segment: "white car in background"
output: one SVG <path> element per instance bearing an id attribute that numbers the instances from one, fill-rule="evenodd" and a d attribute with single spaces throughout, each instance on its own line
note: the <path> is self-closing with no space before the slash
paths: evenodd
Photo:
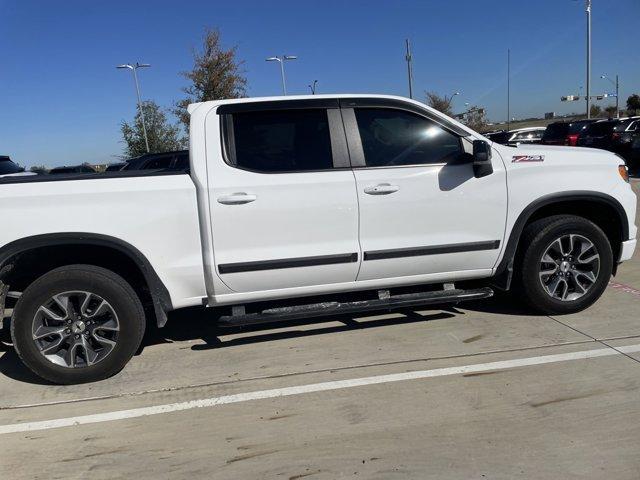
<path id="1" fill-rule="evenodd" d="M 485 136 L 494 142 L 505 145 L 514 146 L 521 144 L 537 144 L 541 143 L 543 133 L 547 129 L 544 127 L 529 127 L 517 129 L 487 132 Z"/>

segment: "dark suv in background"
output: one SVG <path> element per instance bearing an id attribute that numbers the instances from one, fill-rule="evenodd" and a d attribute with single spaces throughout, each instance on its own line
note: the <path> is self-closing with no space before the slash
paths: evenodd
<path id="1" fill-rule="evenodd" d="M 577 142 L 578 146 L 598 148 L 613 151 L 614 147 L 615 127 L 621 124 L 621 120 L 606 120 L 604 121 L 598 121 L 587 125 L 580 135 Z"/>
<path id="2" fill-rule="evenodd" d="M 548 125 L 544 133 L 543 132 L 541 143 L 548 145 L 561 145 L 576 146 L 580 135 L 588 125 L 595 122 L 597 120 L 588 119 L 571 122 L 555 122 Z"/>

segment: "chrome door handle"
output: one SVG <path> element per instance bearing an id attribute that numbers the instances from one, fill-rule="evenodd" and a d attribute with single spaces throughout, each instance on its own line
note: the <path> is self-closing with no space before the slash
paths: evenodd
<path id="1" fill-rule="evenodd" d="M 397 185 L 393 185 L 386 183 L 380 184 L 373 186 L 365 188 L 364 191 L 366 194 L 373 195 L 386 195 L 394 193 L 400 190 Z"/>
<path id="2" fill-rule="evenodd" d="M 257 199 L 257 195 L 248 194 L 243 192 L 240 192 L 229 195 L 220 197 L 217 200 L 219 203 L 227 205 L 237 205 L 249 203 L 254 201 Z"/>

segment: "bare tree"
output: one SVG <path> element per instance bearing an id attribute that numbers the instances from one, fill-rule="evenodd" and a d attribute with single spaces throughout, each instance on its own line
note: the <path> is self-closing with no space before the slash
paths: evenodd
<path id="1" fill-rule="evenodd" d="M 189 115 L 186 108 L 190 103 L 194 103 L 213 100 L 245 97 L 247 81 L 242 70 L 243 61 L 237 59 L 237 46 L 225 50 L 222 45 L 220 32 L 216 29 L 206 28 L 201 49 L 193 49 L 194 66 L 192 70 L 180 73 L 191 83 L 181 90 L 188 96 L 177 102 L 174 112 L 188 130 L 189 120 Z"/>
<path id="2" fill-rule="evenodd" d="M 444 114 L 448 116 L 454 116 L 451 107 L 452 102 L 454 95 L 449 96 L 445 95 L 444 96 L 440 96 L 434 92 L 425 92 L 427 100 L 427 105 Z"/>

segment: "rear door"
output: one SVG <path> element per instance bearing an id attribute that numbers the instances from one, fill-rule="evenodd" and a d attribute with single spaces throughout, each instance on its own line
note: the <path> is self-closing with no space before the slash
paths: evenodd
<path id="1" fill-rule="evenodd" d="M 489 274 L 497 260 L 505 226 L 507 199 L 505 171 L 498 154 L 493 157 L 494 174 L 475 179 L 470 157 L 461 138 L 466 132 L 456 132 L 413 109 L 409 111 L 399 107 L 373 104 L 369 106 L 366 101 L 351 102 L 352 108 L 344 108 L 343 113 L 356 180 L 360 210 L 360 241 L 364 257 L 357 280 L 440 274 L 442 279 L 479 277 Z"/>
<path id="2" fill-rule="evenodd" d="M 222 132 L 224 157 L 219 159 L 219 145 L 207 145 L 213 242 L 216 274 L 234 292 L 249 292 L 330 284 L 355 281 L 359 265 L 358 210 L 354 176 L 349 166 L 348 151 L 337 100 L 256 102 L 221 106 L 207 118 L 207 126 L 219 124 Z"/>

